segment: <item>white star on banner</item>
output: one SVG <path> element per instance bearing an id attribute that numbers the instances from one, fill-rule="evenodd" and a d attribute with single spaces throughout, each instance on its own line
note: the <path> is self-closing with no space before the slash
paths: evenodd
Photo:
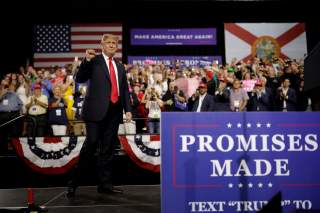
<path id="1" fill-rule="evenodd" d="M 262 182 L 261 184 L 260 182 L 258 185 L 259 188 L 262 188 L 263 186 Z"/>
<path id="2" fill-rule="evenodd" d="M 239 128 L 241 128 L 242 124 L 241 126 L 241 123 L 238 123 L 237 126 Z"/>
<path id="3" fill-rule="evenodd" d="M 258 129 L 259 128 L 261 127 L 261 123 L 257 123 L 256 125 Z"/>
<path id="4" fill-rule="evenodd" d="M 268 184 L 269 189 L 270 188 L 274 185 L 270 182 Z"/>
<path id="5" fill-rule="evenodd" d="M 231 128 L 232 126 L 233 125 L 229 122 L 227 125 L 228 128 Z"/>
<path id="6" fill-rule="evenodd" d="M 242 182 L 241 184 L 240 182 L 238 185 L 239 188 L 242 188 L 243 186 Z"/>
<path id="7" fill-rule="evenodd" d="M 248 185 L 249 188 L 252 188 L 253 186 L 252 182 L 251 184 L 250 182 Z"/>
<path id="8" fill-rule="evenodd" d="M 229 183 L 228 186 L 229 188 L 233 188 L 233 184 L 231 183 Z"/>
<path id="9" fill-rule="evenodd" d="M 247 123 L 247 128 L 251 128 L 251 123 Z"/>
<path id="10" fill-rule="evenodd" d="M 270 128 L 272 126 L 270 125 L 272 124 L 268 123 L 266 124 L 267 128 Z"/>

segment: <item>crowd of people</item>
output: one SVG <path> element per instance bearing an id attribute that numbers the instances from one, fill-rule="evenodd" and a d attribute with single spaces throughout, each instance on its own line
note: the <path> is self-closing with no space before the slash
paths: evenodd
<path id="1" fill-rule="evenodd" d="M 125 65 L 130 93 L 134 126 L 136 132 L 160 133 L 160 117 L 162 111 L 196 112 L 211 111 L 311 111 L 311 99 L 304 93 L 304 68 L 303 61 L 277 58 L 268 61 L 257 58 L 243 62 L 235 59 L 228 64 L 222 65 L 215 61 L 209 66 L 186 67 L 183 63 L 176 61 L 167 66 L 163 63 L 149 62 L 145 64 Z M 23 123 L 16 124 L 12 134 L 28 136 L 63 135 L 71 134 L 78 135 L 86 135 L 85 125 L 81 120 L 81 110 L 88 82 L 81 84 L 75 83 L 73 76 L 77 69 L 75 65 L 69 64 L 64 67 L 52 67 L 48 69 L 36 69 L 31 66 L 25 68 L 21 67 L 19 72 L 5 74 L 1 81 L 0 90 L 0 120 L 1 124 L 23 114 L 28 115 Z"/>

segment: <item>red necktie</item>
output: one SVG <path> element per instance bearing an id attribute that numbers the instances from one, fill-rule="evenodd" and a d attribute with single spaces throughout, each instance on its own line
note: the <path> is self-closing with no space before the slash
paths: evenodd
<path id="1" fill-rule="evenodd" d="M 111 102 L 116 103 L 118 100 L 118 96 L 117 81 L 114 67 L 112 61 L 112 57 L 109 57 L 109 69 L 110 73 L 111 87 Z"/>

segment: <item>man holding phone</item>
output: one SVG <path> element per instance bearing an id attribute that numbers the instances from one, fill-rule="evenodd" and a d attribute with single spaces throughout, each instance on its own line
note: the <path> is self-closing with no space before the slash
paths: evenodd
<path id="1" fill-rule="evenodd" d="M 102 36 L 101 44 L 103 53 L 98 55 L 94 50 L 87 50 L 85 59 L 82 62 L 77 73 L 75 75 L 75 81 L 79 83 L 83 83 L 88 81 L 87 93 L 83 104 L 82 113 L 82 117 L 86 124 L 87 136 L 80 153 L 80 158 L 78 164 L 75 169 L 72 180 L 68 184 L 67 197 L 74 197 L 76 189 L 79 184 L 79 178 L 84 175 L 83 171 L 91 166 L 90 163 L 98 149 L 97 163 L 98 165 L 98 173 L 99 181 L 97 191 L 100 193 L 108 194 L 121 193 L 122 191 L 113 187 L 111 179 L 112 177 L 112 161 L 116 144 L 119 125 L 122 120 L 123 109 L 125 113 L 127 121 L 130 121 L 132 117 L 130 106 L 129 92 L 126 74 L 124 66 L 116 61 L 114 58 L 118 45 L 118 36 L 110 34 L 106 34 Z"/>

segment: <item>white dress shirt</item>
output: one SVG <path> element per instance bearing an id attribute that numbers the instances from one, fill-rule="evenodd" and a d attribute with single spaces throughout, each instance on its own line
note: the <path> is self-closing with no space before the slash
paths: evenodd
<path id="1" fill-rule="evenodd" d="M 119 95 L 120 95 L 119 87 L 118 72 L 116 64 L 112 56 L 112 61 L 116 77 L 117 83 L 118 96 Z M 109 71 L 109 76 L 110 74 L 109 61 L 109 57 L 102 52 L 103 58 L 104 58 Z"/>
<path id="2" fill-rule="evenodd" d="M 286 101 L 288 90 L 288 88 L 282 88 L 282 92 L 284 96 L 283 105 L 283 109 L 286 109 L 287 107 Z"/>
<path id="3" fill-rule="evenodd" d="M 201 107 L 204 99 L 206 95 L 206 93 L 204 94 L 199 96 L 199 101 L 197 109 L 196 113 L 197 112 L 201 112 Z"/>

